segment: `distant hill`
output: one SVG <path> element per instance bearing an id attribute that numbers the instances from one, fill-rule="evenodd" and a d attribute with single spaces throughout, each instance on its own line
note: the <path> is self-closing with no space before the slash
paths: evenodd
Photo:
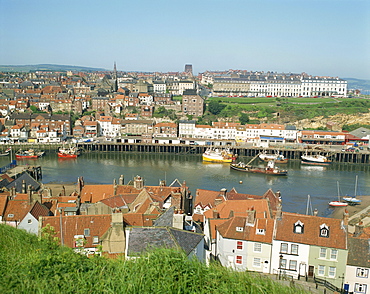
<path id="1" fill-rule="evenodd" d="M 347 88 L 348 90 L 357 89 L 361 90 L 362 94 L 370 94 L 370 80 L 357 79 L 353 78 L 344 78 L 348 83 Z"/>
<path id="2" fill-rule="evenodd" d="M 94 71 L 106 71 L 106 69 L 100 68 L 96 68 L 77 66 L 64 65 L 48 64 L 40 64 L 36 65 L 0 65 L 0 71 L 7 72 L 19 72 L 40 71 L 85 71 L 89 72 Z"/>

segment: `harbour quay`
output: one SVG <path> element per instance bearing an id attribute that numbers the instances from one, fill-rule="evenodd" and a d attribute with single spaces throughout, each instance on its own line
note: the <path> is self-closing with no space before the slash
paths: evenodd
<path id="1" fill-rule="evenodd" d="M 343 146 L 319 146 L 321 147 L 307 145 L 303 147 L 290 145 L 278 146 L 261 147 L 246 145 L 239 145 L 234 142 L 228 140 L 226 141 L 217 141 L 219 145 L 201 145 L 187 142 L 183 144 L 174 144 L 170 142 L 165 143 L 156 143 L 138 142 L 134 143 L 128 142 L 104 142 L 100 143 L 92 142 L 86 142 L 78 143 L 77 146 L 85 152 L 140 152 L 159 153 L 186 154 L 203 154 L 207 148 L 211 147 L 216 148 L 229 148 L 233 150 L 233 152 L 239 156 L 255 156 L 262 152 L 273 153 L 273 154 L 277 152 L 292 160 L 300 160 L 302 155 L 307 154 L 317 154 L 319 153 L 329 157 L 333 163 L 365 164 L 365 165 L 370 163 L 370 154 L 369 150 L 361 150 L 357 152 L 347 151 L 343 150 Z"/>

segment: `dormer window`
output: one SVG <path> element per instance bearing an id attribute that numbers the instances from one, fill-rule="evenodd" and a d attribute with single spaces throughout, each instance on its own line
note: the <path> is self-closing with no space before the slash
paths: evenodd
<path id="1" fill-rule="evenodd" d="M 323 237 L 328 238 L 329 236 L 329 229 L 327 225 L 326 224 L 322 224 L 320 227 L 320 237 Z"/>
<path id="2" fill-rule="evenodd" d="M 294 225 L 293 232 L 297 234 L 303 234 L 304 230 L 304 224 L 300 221 L 298 220 Z"/>
<path id="3" fill-rule="evenodd" d="M 236 231 L 239 232 L 243 232 L 243 227 L 236 227 Z"/>
<path id="4" fill-rule="evenodd" d="M 261 235 L 265 235 L 265 230 L 263 229 L 257 229 L 256 234 Z"/>

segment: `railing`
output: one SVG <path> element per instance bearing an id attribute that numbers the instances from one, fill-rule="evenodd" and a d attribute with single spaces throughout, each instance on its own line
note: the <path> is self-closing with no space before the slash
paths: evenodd
<path id="1" fill-rule="evenodd" d="M 314 276 L 314 280 L 317 285 L 321 285 L 330 290 L 334 292 L 335 291 L 339 293 L 342 293 L 342 289 L 337 287 L 324 279 L 319 278 L 315 277 Z"/>

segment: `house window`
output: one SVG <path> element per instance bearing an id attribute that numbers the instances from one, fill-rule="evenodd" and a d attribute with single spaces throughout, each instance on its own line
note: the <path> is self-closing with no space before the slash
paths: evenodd
<path id="1" fill-rule="evenodd" d="M 13 218 L 14 216 L 14 214 L 8 214 L 8 218 Z"/>
<path id="2" fill-rule="evenodd" d="M 370 269 L 358 268 L 356 270 L 356 277 L 368 278 L 369 270 Z"/>
<path id="3" fill-rule="evenodd" d="M 319 265 L 318 268 L 318 275 L 323 276 L 324 276 L 325 272 L 325 266 L 321 265 Z"/>
<path id="4" fill-rule="evenodd" d="M 237 241 L 237 248 L 238 250 L 242 250 L 243 248 L 243 242 L 241 241 Z"/>
<path id="5" fill-rule="evenodd" d="M 278 268 L 285 269 L 286 269 L 287 265 L 287 260 L 285 259 L 281 259 L 280 262 L 280 267 Z"/>
<path id="6" fill-rule="evenodd" d="M 28 219 L 28 224 L 31 224 L 32 223 L 32 219 Z"/>
<path id="7" fill-rule="evenodd" d="M 265 230 L 263 229 L 257 229 L 257 230 L 256 234 L 261 235 L 265 235 Z"/>
<path id="8" fill-rule="evenodd" d="M 298 245 L 294 244 L 292 244 L 291 247 L 291 254 L 298 255 Z"/>
<path id="9" fill-rule="evenodd" d="M 90 236 L 90 229 L 88 228 L 86 229 L 84 229 L 84 236 L 88 236 L 86 237 Z"/>
<path id="10" fill-rule="evenodd" d="M 320 227 L 320 237 L 323 237 L 328 238 L 329 236 L 329 229 L 327 225 L 326 224 L 322 224 Z"/>
<path id="11" fill-rule="evenodd" d="M 236 256 L 236 264 L 242 264 L 242 256 Z"/>
<path id="12" fill-rule="evenodd" d="M 366 293 L 367 287 L 367 285 L 365 284 L 355 283 L 355 285 L 354 289 L 355 293 Z"/>
<path id="13" fill-rule="evenodd" d="M 336 267 L 331 267 L 330 265 L 329 270 L 329 274 L 328 272 L 329 276 L 330 277 L 334 278 L 336 273 Z"/>
<path id="14" fill-rule="evenodd" d="M 294 227 L 293 232 L 299 234 L 303 234 L 304 230 L 304 224 L 300 221 L 298 220 L 294 225 Z"/>
<path id="15" fill-rule="evenodd" d="M 99 244 L 99 237 L 98 236 L 94 236 L 93 239 L 93 244 Z"/>
<path id="16" fill-rule="evenodd" d="M 294 270 L 294 272 L 297 268 L 297 261 L 295 260 L 290 260 L 289 265 L 289 270 Z"/>
<path id="17" fill-rule="evenodd" d="M 260 243 L 254 243 L 254 252 L 262 252 L 262 246 L 261 248 L 262 244 Z"/>
<path id="18" fill-rule="evenodd" d="M 326 248 L 320 248 L 320 252 L 319 257 L 322 258 L 326 258 L 326 250 L 327 252 Z"/>
<path id="19" fill-rule="evenodd" d="M 261 266 L 261 259 L 259 258 L 254 258 L 253 261 L 253 267 L 255 267 L 260 268 Z"/>
<path id="20" fill-rule="evenodd" d="M 336 249 L 332 249 L 331 252 L 330 259 L 335 260 L 337 260 L 338 250 Z"/>
<path id="21" fill-rule="evenodd" d="M 236 231 L 239 232 L 243 232 L 243 227 L 236 227 Z"/>
<path id="22" fill-rule="evenodd" d="M 288 244 L 286 243 L 281 243 L 281 245 L 280 252 L 283 253 L 287 253 L 288 249 Z"/>

